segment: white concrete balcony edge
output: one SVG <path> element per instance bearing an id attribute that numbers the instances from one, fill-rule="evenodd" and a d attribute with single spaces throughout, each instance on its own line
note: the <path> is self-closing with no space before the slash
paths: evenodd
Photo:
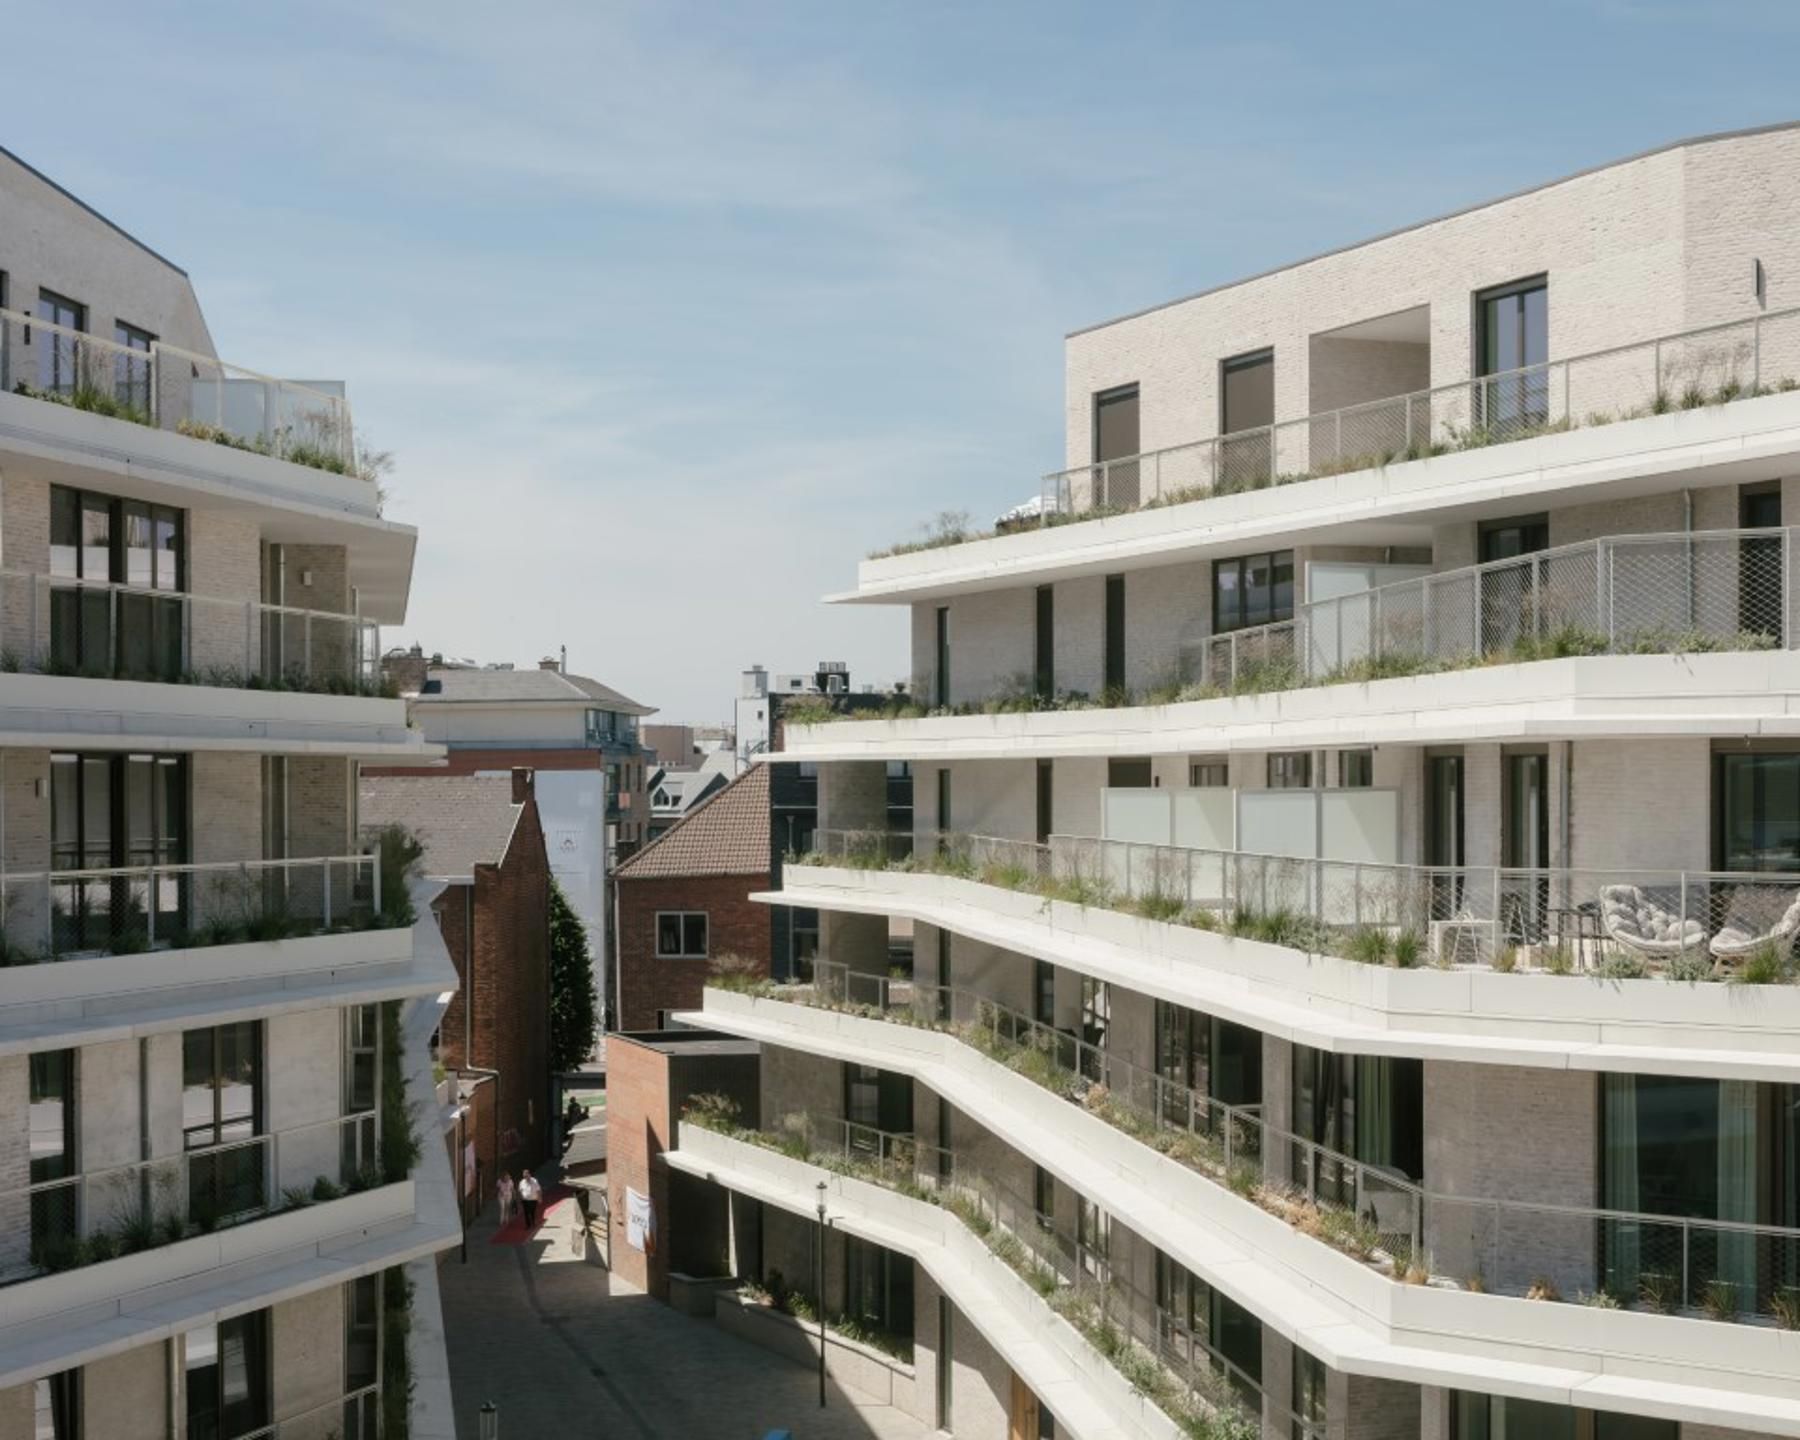
<path id="1" fill-rule="evenodd" d="M 1124 1377 L 979 1239 L 946 1209 L 770 1151 L 755 1144 L 691 1126 L 682 1126 L 677 1148 L 665 1157 L 671 1167 L 805 1217 L 815 1217 L 819 1182 L 826 1181 L 828 1213 L 833 1226 L 915 1259 L 1006 1362 L 1057 1417 L 1059 1428 L 1080 1440 L 1174 1439 L 1181 1433 L 1175 1422 L 1131 1389 Z"/>
<path id="2" fill-rule="evenodd" d="M 406 764 L 428 762 L 448 752 L 408 726 L 405 700 L 302 692 L 19 673 L 0 675 L 0 747 L 266 752 L 357 757 Z"/>
<path id="3" fill-rule="evenodd" d="M 1585 500 L 1620 499 L 1678 487 L 1769 479 L 1792 472 L 1800 446 L 1800 393 L 1786 393 L 1714 407 L 1642 418 L 1301 482 L 860 562 L 856 590 L 826 597 L 832 602 L 901 603 L 949 594 L 1165 564 L 1280 544 L 1393 542 L 1397 528 L 1428 526 L 1454 512 L 1503 501 L 1514 511 L 1548 508 L 1559 494 L 1580 490 Z"/>
<path id="4" fill-rule="evenodd" d="M 1800 736 L 1800 650 L 1677 655 L 1608 655 L 1528 662 L 1162 705 L 891 720 L 849 720 L 788 728 L 785 750 L 762 758 L 781 761 L 910 760 L 923 761 L 1237 752 L 1367 745 L 1681 736 L 1784 737 Z"/>
<path id="5" fill-rule="evenodd" d="M 1489 970 L 1389 969 L 1095 907 L 1083 907 L 946 875 L 790 865 L 783 890 L 752 895 L 759 902 L 842 912 L 901 916 L 1318 1049 L 1347 1053 L 1414 1056 L 1440 1060 L 1600 1072 L 1677 1074 L 1764 1081 L 1800 1081 L 1800 986 L 1759 986 L 1500 973 Z"/>
<path id="6" fill-rule="evenodd" d="M 262 1307 L 421 1253 L 421 1236 L 414 1233 L 415 1187 L 410 1179 L 317 1205 L 289 1211 L 140 1253 L 26 1281 L 0 1291 L 6 1324 L 0 1328 L 0 1387 L 164 1338 L 208 1320 Z M 371 1251 L 381 1256 L 378 1266 L 365 1263 Z"/>
<path id="7" fill-rule="evenodd" d="M 944 1033 L 708 988 L 704 1010 L 680 1018 L 750 1039 L 905 1073 L 980 1121 L 1013 1148 L 1125 1222 L 1180 1263 L 1335 1369 L 1391 1379 L 1800 1436 L 1800 1332 L 1400 1284 L 1317 1240 Z"/>
<path id="8" fill-rule="evenodd" d="M 439 994 L 459 984 L 453 963 L 418 946 L 415 926 L 66 961 L 0 970 L 0 1055 L 80 1044 L 84 1045 L 295 1011 Z"/>
<path id="9" fill-rule="evenodd" d="M 379 516 L 376 487 L 370 481 L 25 396 L 0 393 L 0 457 L 20 473 L 118 495 L 191 508 L 197 500 L 214 507 L 257 512 L 268 519 L 270 536 L 295 543 L 342 544 L 351 550 L 352 576 L 367 615 L 384 623 L 403 622 L 417 541 L 417 528 Z"/>

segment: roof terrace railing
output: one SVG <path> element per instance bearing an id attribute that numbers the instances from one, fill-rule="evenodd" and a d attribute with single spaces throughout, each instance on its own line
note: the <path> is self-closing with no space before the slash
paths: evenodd
<path id="1" fill-rule="evenodd" d="M 1692 409 L 1800 386 L 1800 314 L 1798 307 L 1311 414 L 1304 417 L 1052 473 L 1043 478 L 1039 513 L 1020 527 L 1116 513 L 1256 489 L 1680 409 Z"/>
<path id="2" fill-rule="evenodd" d="M 155 339 L 128 342 L 112 340 L 16 311 L 0 309 L 0 389 L 338 473 L 355 474 L 357 458 L 349 401 L 341 394 L 256 372 Z"/>
<path id="3" fill-rule="evenodd" d="M 1795 614 L 1795 529 L 1779 528 L 1617 535 L 1422 576 L 1297 606 L 1293 619 L 1214 635 L 1198 643 L 1198 657 L 1182 657 L 1198 683 L 1228 692 L 1380 678 L 1495 659 L 1535 659 L 1602 654 L 1646 654 L 1783 649 L 1800 647 L 1800 615 Z"/>
<path id="4" fill-rule="evenodd" d="M 1800 925 L 1800 870 L 1683 871 L 1657 868 L 1421 866 L 1272 855 L 1053 834 L 1048 845 L 981 835 L 823 829 L 813 835 L 820 863 L 945 874 L 1080 904 L 1375 965 L 1491 968 L 1507 973 L 1587 974 L 1614 979 L 1663 977 L 1688 983 L 1712 979 L 1782 983 L 1793 976 L 1792 951 Z M 1771 851 L 1770 862 L 1795 865 L 1795 856 Z"/>

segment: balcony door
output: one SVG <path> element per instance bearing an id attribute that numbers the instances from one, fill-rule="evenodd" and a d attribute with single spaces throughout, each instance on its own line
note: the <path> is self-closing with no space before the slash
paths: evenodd
<path id="1" fill-rule="evenodd" d="M 83 375 L 83 351 L 88 348 L 87 341 L 61 331 L 83 332 L 87 329 L 87 311 L 84 305 L 47 290 L 40 290 L 37 308 L 38 318 L 46 324 L 61 327 L 60 331 L 40 331 L 37 341 L 38 355 L 38 389 L 47 394 L 72 398 L 85 384 L 91 384 L 91 378 Z"/>
<path id="2" fill-rule="evenodd" d="M 1139 387 L 1132 384 L 1097 393 L 1093 399 L 1094 506 L 1111 508 L 1133 508 L 1140 500 L 1140 466 L 1135 458 L 1140 452 Z"/>
<path id="3" fill-rule="evenodd" d="M 1531 558 L 1549 547 L 1548 517 L 1541 514 L 1485 522 L 1478 528 L 1480 571 L 1480 651 L 1485 654 L 1508 653 L 1522 640 L 1537 637 L 1541 628 L 1536 609 L 1539 601 L 1537 563 Z"/>
<path id="4" fill-rule="evenodd" d="M 1523 872 L 1506 877 L 1504 892 L 1508 913 L 1504 915 L 1506 938 L 1513 943 L 1535 943 L 1543 936 L 1548 900 L 1549 829 L 1548 808 L 1548 756 L 1543 752 L 1505 754 L 1503 761 L 1502 865 L 1509 870 Z"/>
<path id="5" fill-rule="evenodd" d="M 185 547 L 183 511 L 55 486 L 51 487 L 50 610 L 52 668 L 59 673 L 168 682 L 182 679 L 185 661 L 184 625 Z"/>
<path id="6" fill-rule="evenodd" d="M 1547 322 L 1547 281 L 1538 276 L 1482 292 L 1476 298 L 1476 383 L 1473 424 L 1495 440 L 1513 439 L 1545 423 L 1548 417 Z"/>
<path id="7" fill-rule="evenodd" d="M 51 756 L 51 869 L 64 875 L 52 881 L 52 942 L 56 954 L 93 950 L 117 953 L 180 942 L 189 912 L 189 878 L 184 872 L 166 873 L 164 867 L 184 865 L 189 854 L 187 757 L 166 755 L 99 755 L 55 752 Z"/>
<path id="8" fill-rule="evenodd" d="M 1779 533 L 1766 537 L 1745 537 L 1740 543 L 1738 574 L 1738 621 L 1740 630 L 1779 639 L 1783 632 L 1783 616 L 1787 600 L 1784 594 L 1782 558 L 1783 543 Z M 1738 524 L 1741 529 L 1778 531 L 1783 523 L 1780 481 L 1772 484 L 1744 488 L 1740 491 Z"/>
<path id="9" fill-rule="evenodd" d="M 268 1185 L 265 1146 L 256 1139 L 263 1134 L 264 1108 L 262 1023 L 245 1021 L 183 1033 L 183 1145 L 188 1154 L 188 1219 L 205 1229 L 264 1208 Z"/>

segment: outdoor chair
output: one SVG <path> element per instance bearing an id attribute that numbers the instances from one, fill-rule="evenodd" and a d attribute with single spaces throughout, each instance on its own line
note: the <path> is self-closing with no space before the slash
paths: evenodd
<path id="1" fill-rule="evenodd" d="M 1707 938 L 1705 927 L 1692 915 L 1683 916 L 1679 906 L 1666 903 L 1667 897 L 1660 897 L 1635 885 L 1608 885 L 1602 887 L 1599 895 L 1602 924 L 1608 938 L 1647 957 L 1669 958 L 1703 947 Z"/>
<path id="2" fill-rule="evenodd" d="M 1765 946 L 1772 946 L 1779 961 L 1787 960 L 1800 926 L 1800 893 L 1756 885 L 1742 885 L 1736 890 L 1727 908 L 1725 920 L 1710 942 L 1710 951 L 1721 969 L 1732 962 L 1745 960 Z"/>

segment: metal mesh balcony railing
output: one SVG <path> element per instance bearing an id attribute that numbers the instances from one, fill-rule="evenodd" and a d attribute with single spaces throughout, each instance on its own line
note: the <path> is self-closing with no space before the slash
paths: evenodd
<path id="1" fill-rule="evenodd" d="M 1259 1433 L 1259 1418 L 1301 1440 L 1323 1440 L 1324 1425 L 1300 1418 L 1225 1354 L 1209 1335 L 1206 1317 L 1167 1302 L 1186 1295 L 1166 1296 L 1141 1287 L 1120 1247 L 1108 1240 L 1087 1241 L 1039 1210 L 1036 1199 L 1023 1195 L 978 1163 L 975 1152 L 937 1146 L 906 1133 L 885 1131 L 847 1121 L 785 1116 L 777 1129 L 747 1137 L 758 1143 L 886 1187 L 928 1194 L 956 1211 L 1039 1290 L 1048 1304 L 1094 1341 L 1095 1331 L 1105 1326 L 1162 1366 L 1172 1391 L 1190 1407 L 1241 1414 L 1246 1434 Z M 1095 1226 L 1101 1236 L 1112 1234 L 1111 1220 L 1102 1217 Z"/>
<path id="2" fill-rule="evenodd" d="M 357 459 L 349 403 L 342 394 L 268 376 L 156 340 L 129 343 L 111 340 L 11 310 L 0 310 L 0 389 L 338 473 L 355 474 Z"/>
<path id="3" fill-rule="evenodd" d="M 56 870 L 0 875 L 0 960 L 9 965 L 237 943 L 268 941 L 366 927 L 379 922 L 381 911 L 380 858 L 378 854 L 279 860 Z"/>
<path id="4" fill-rule="evenodd" d="M 853 869 L 900 869 L 937 873 L 1275 944 L 1377 965 L 1463 967 L 1631 978 L 1659 975 L 1685 981 L 1727 977 L 1772 982 L 1788 979 L 1800 918 L 1800 872 L 1391 865 L 1169 846 L 1094 837 L 1052 836 L 1049 846 L 977 834 L 826 830 L 814 832 L 814 857 Z"/>
<path id="5" fill-rule="evenodd" d="M 251 1119 L 240 1122 L 245 1135 L 218 1138 L 212 1125 L 189 1132 L 184 1152 L 73 1175 L 44 1177 L 24 1186 L 0 1191 L 0 1285 L 136 1253 L 289 1208 L 327 1201 L 350 1191 L 380 1185 L 375 1110 L 326 1121 L 255 1136 Z"/>
<path id="6" fill-rule="evenodd" d="M 9 570 L 0 572 L 0 669 L 75 676 L 368 695 L 381 694 L 379 625 L 357 616 Z"/>
<path id="7" fill-rule="evenodd" d="M 1189 443 L 1053 473 L 1042 482 L 1040 524 L 1228 494 L 1682 409 L 1694 409 L 1795 387 L 1800 381 L 1800 308 L 1758 316 L 1493 375 L 1477 377 Z"/>
<path id="8" fill-rule="evenodd" d="M 854 970 L 841 963 L 819 960 L 811 985 L 776 988 L 779 997 L 947 1031 L 1001 1063 L 1084 1106 L 1106 1122 L 1333 1246 L 1411 1284 L 1438 1279 L 1497 1294 L 1594 1300 L 1660 1312 L 1690 1311 L 1718 1320 L 1800 1316 L 1800 1229 L 1722 1219 L 1435 1192 L 1384 1163 L 1364 1161 L 1267 1121 L 1260 1104 L 1226 1105 L 1183 1080 L 1116 1055 L 1105 1043 L 1042 1023 L 973 991 Z"/>
<path id="9" fill-rule="evenodd" d="M 1474 663 L 1486 658 L 1527 660 L 1589 654 L 1650 654 L 1792 648 L 1796 642 L 1793 577 L 1795 531 L 1781 528 L 1613 536 L 1485 564 L 1436 573 L 1298 606 L 1293 620 L 1212 636 L 1201 643 L 1196 678 L 1202 685 L 1229 692 L 1377 678 Z"/>

